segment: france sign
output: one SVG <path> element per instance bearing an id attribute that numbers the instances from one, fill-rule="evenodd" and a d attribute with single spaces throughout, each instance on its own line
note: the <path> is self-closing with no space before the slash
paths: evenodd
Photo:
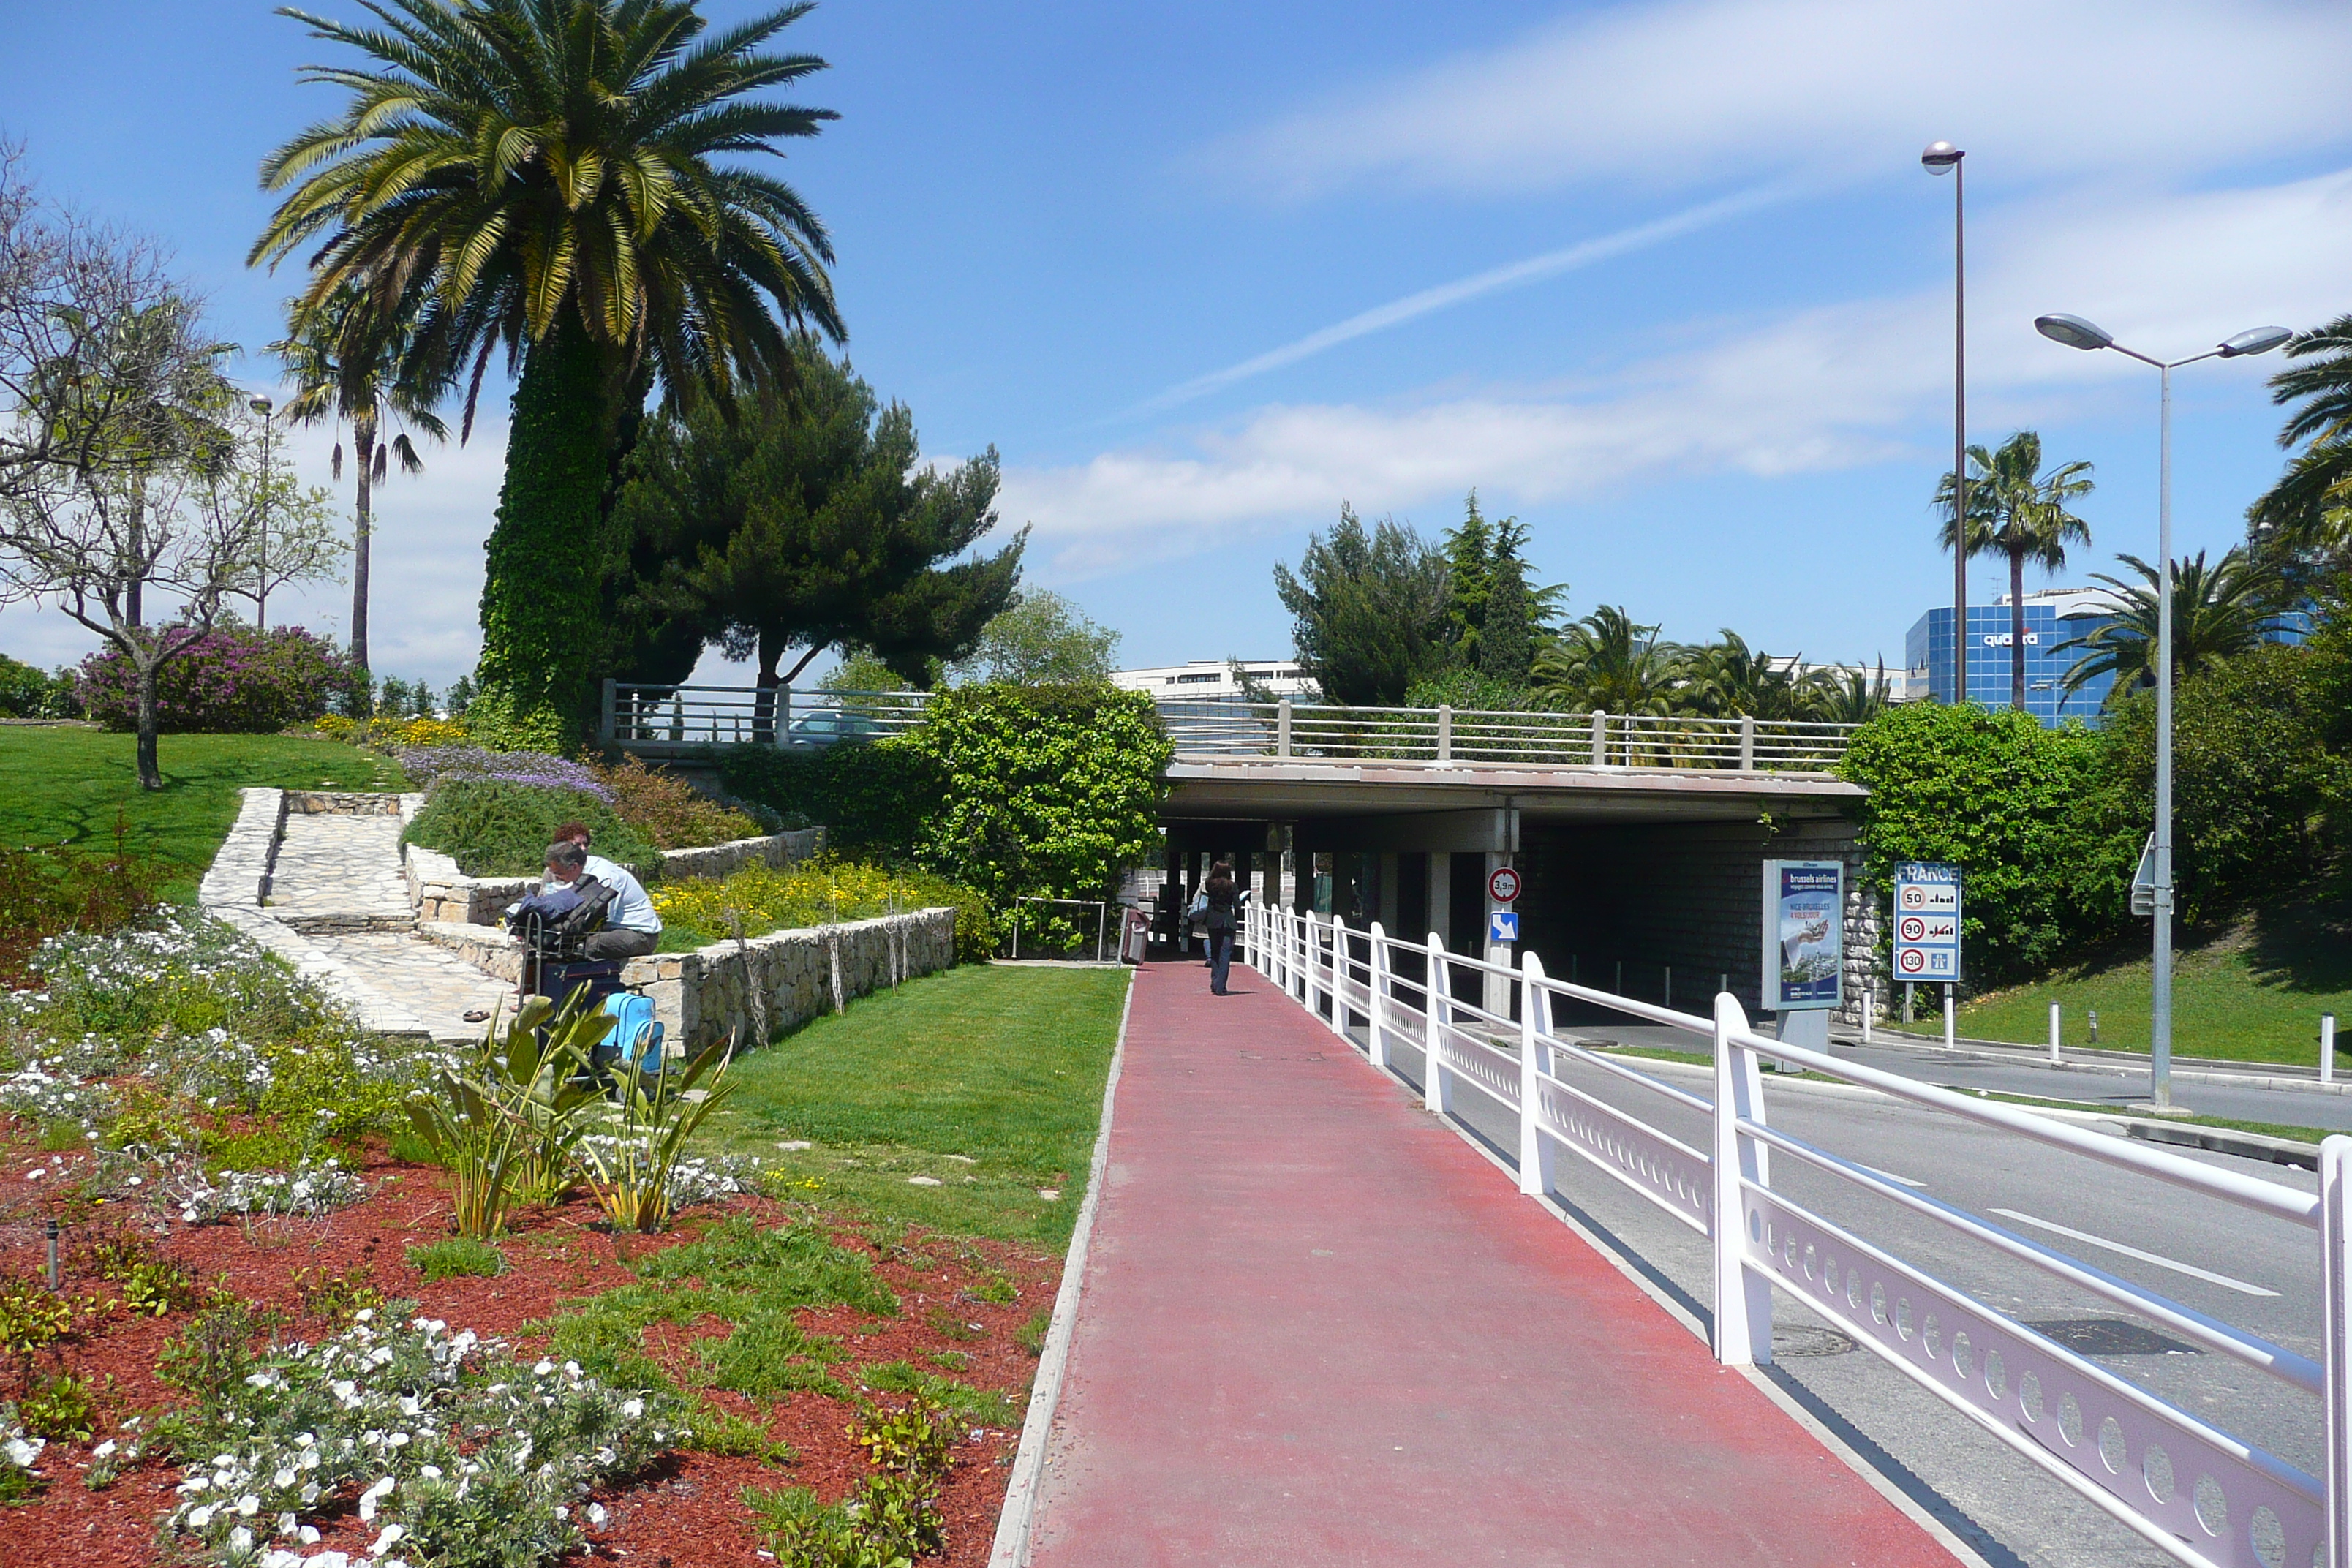
<path id="1" fill-rule="evenodd" d="M 1901 981 L 1950 983 L 1960 978 L 1962 868 L 1947 863 L 1902 863 L 1895 868 L 1893 956 L 1895 977 Z"/>

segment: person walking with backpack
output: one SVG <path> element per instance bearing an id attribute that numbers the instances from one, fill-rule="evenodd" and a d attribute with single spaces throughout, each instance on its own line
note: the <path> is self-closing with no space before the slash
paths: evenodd
<path id="1" fill-rule="evenodd" d="M 1204 922 L 1209 950 L 1212 994 L 1227 995 L 1227 983 L 1237 921 L 1239 893 L 1230 866 L 1221 860 L 1213 866 L 1202 893 L 1205 901 Z"/>

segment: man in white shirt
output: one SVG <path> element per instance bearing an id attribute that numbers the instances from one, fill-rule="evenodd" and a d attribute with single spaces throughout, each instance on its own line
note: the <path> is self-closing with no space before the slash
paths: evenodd
<path id="1" fill-rule="evenodd" d="M 629 871 L 615 863 L 589 852 L 592 837 L 586 826 L 573 821 L 559 827 L 547 867 L 551 879 L 568 883 L 585 874 L 614 890 L 614 898 L 606 914 L 606 929 L 588 936 L 584 952 L 589 959 L 622 959 L 653 953 L 664 927 L 644 888 Z M 583 858 L 578 867 L 559 867 L 555 847 L 576 846 Z"/>

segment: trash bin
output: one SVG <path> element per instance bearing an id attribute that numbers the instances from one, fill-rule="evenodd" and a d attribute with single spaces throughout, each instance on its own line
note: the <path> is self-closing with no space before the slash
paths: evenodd
<path id="1" fill-rule="evenodd" d="M 1119 952 L 1121 962 L 1129 963 L 1139 963 L 1144 961 L 1150 932 L 1150 918 L 1141 909 L 1129 907 L 1123 911 L 1122 934 Z"/>

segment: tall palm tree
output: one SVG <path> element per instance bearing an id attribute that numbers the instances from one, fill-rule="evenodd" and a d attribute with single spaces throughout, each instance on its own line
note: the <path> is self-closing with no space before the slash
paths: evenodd
<path id="1" fill-rule="evenodd" d="M 2290 359 L 2308 361 L 2282 371 L 2270 381 L 2273 404 L 2302 403 L 2284 426 L 2277 440 L 2284 449 L 2306 442 L 2305 449 L 2291 459 L 2283 477 L 2248 509 L 2250 530 L 2266 558 L 2303 557 L 2323 566 L 2341 566 L 2352 552 L 2352 313 L 2291 339 L 2285 349 Z"/>
<path id="2" fill-rule="evenodd" d="M 2095 489 L 2090 462 L 2077 460 L 2042 473 L 2042 444 L 2037 432 L 2021 429 L 1993 452 L 1980 446 L 1969 447 L 1969 555 L 2006 555 L 2010 565 L 2011 621 L 2011 704 L 2019 712 L 2026 709 L 2024 569 L 2028 560 L 2052 573 L 2063 568 L 2068 543 L 2089 544 L 2091 538 L 2088 523 L 2067 510 L 2067 503 Z M 1939 484 L 1935 502 L 1947 513 L 1940 538 L 1946 550 L 1953 548 L 1958 527 L 1953 511 L 1954 476 L 1947 472 Z M 1966 627 L 1955 627 L 1955 636 L 1966 636 Z"/>
<path id="3" fill-rule="evenodd" d="M 1601 709 L 1618 715 L 1662 715 L 1671 711 L 1685 673 L 1685 649 L 1656 640 L 1657 626 L 1633 624 L 1622 607 L 1603 605 L 1569 627 L 1537 658 L 1532 674 L 1537 689 L 1562 700 L 1570 709 Z"/>
<path id="4" fill-rule="evenodd" d="M 2173 664 L 2176 679 L 2189 679 L 2210 665 L 2260 646 L 2285 603 L 2284 584 L 2273 568 L 2252 559 L 2243 548 L 2233 548 L 2209 569 L 2204 552 L 2173 563 Z M 2105 673 L 2116 677 L 2106 700 L 2111 704 L 2130 689 L 2154 685 L 2160 589 L 2158 570 L 2133 555 L 2119 556 L 2141 579 L 2137 584 L 2102 574 L 2094 578 L 2111 586 L 2115 604 L 2105 623 L 2059 646 L 2058 651 L 2079 647 L 2086 650 L 2066 678 L 2063 689 L 2070 694 Z"/>
<path id="5" fill-rule="evenodd" d="M 317 310 L 295 313 L 289 338 L 271 346 L 291 372 L 297 387 L 284 412 L 295 423 L 350 422 L 356 473 L 353 544 L 353 593 L 350 636 L 351 658 L 362 669 L 369 668 L 370 551 L 373 486 L 383 481 L 392 460 L 409 475 L 421 471 L 422 463 L 405 429 L 382 438 L 387 422 L 401 421 L 436 441 L 446 439 L 446 428 L 433 409 L 447 381 L 415 352 L 414 318 L 404 316 L 386 321 L 373 313 L 367 295 L 353 283 L 339 287 Z M 332 472 L 341 479 L 344 448 L 340 437 L 333 446 Z"/>
<path id="6" fill-rule="evenodd" d="M 790 380 L 792 328 L 814 326 L 838 341 L 843 331 L 825 268 L 833 255 L 823 224 L 789 184 L 733 161 L 816 132 L 833 112 L 752 100 L 825 68 L 815 56 L 764 53 L 772 38 L 812 8 L 804 0 L 709 37 L 692 0 L 366 0 L 380 26 L 346 25 L 288 8 L 317 37 L 365 57 L 359 64 L 306 67 L 304 79 L 346 89 L 348 107 L 291 139 L 263 162 L 264 185 L 287 193 L 248 257 L 257 265 L 306 251 L 312 275 L 297 313 L 318 311 L 345 285 L 363 289 L 382 320 L 421 298 L 416 352 L 470 370 L 463 426 L 469 433 L 483 374 L 499 346 L 520 366 L 499 518 L 488 546 L 478 711 L 520 737 L 562 741 L 583 715 L 593 642 L 577 630 L 604 566 L 600 523 L 614 442 L 656 381 L 667 404 L 767 393 Z"/>
<path id="7" fill-rule="evenodd" d="M 1853 669 L 1840 671 L 1818 670 L 1807 682 L 1808 710 L 1805 716 L 1822 722 L 1862 725 L 1878 717 L 1889 706 L 1889 689 L 1882 659 L 1873 673 Z"/>

